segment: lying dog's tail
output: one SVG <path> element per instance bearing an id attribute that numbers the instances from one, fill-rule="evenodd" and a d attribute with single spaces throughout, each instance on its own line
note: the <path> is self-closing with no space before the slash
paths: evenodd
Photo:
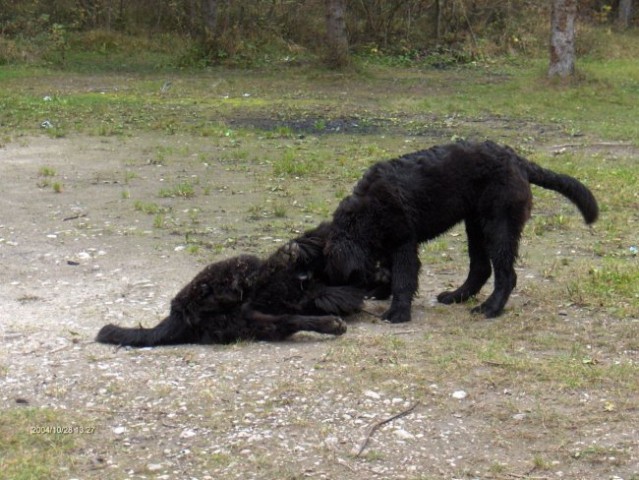
<path id="1" fill-rule="evenodd" d="M 153 328 L 127 328 L 121 327 L 111 324 L 105 325 L 99 332 L 96 338 L 97 342 L 122 346 L 145 347 L 164 345 L 172 345 L 186 343 L 191 343 L 197 340 L 194 336 L 193 329 L 182 319 L 180 314 L 173 312 Z"/>
<path id="2" fill-rule="evenodd" d="M 596 221 L 598 217 L 599 210 L 597 202 L 591 191 L 577 179 L 568 175 L 557 173 L 542 167 L 518 155 L 510 147 L 505 147 L 511 155 L 515 157 L 519 166 L 528 178 L 529 182 L 544 188 L 556 191 L 566 197 L 575 204 L 580 211 L 586 223 L 590 224 Z M 486 142 L 488 148 L 493 149 L 498 146 L 490 142 Z"/>

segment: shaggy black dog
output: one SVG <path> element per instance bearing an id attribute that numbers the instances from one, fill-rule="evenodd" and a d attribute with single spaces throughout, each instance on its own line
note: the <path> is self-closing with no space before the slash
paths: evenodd
<path id="1" fill-rule="evenodd" d="M 339 316 L 357 312 L 361 307 L 366 291 L 350 286 L 331 286 L 326 284 L 320 276 L 314 277 L 311 272 L 323 270 L 323 252 L 328 224 L 323 224 L 283 246 L 265 260 L 249 255 L 242 255 L 209 265 L 178 293 L 171 303 L 170 314 L 154 328 L 125 328 L 112 325 L 105 325 L 97 335 L 97 342 L 138 347 L 190 343 L 227 343 L 243 339 L 268 340 L 282 340 L 299 331 L 312 331 L 329 334 L 340 335 L 346 331 L 346 325 Z"/>
<path id="2" fill-rule="evenodd" d="M 391 269 L 392 303 L 384 318 L 394 323 L 410 321 L 411 303 L 418 286 L 419 259 L 418 244 L 438 236 L 459 222 L 464 221 L 467 234 L 470 269 L 467 279 L 458 289 L 441 293 L 437 299 L 444 304 L 463 302 L 478 293 L 494 269 L 495 287 L 491 295 L 472 311 L 490 318 L 501 313 L 516 283 L 515 263 L 521 234 L 532 207 L 531 183 L 561 193 L 576 205 L 589 225 L 598 218 L 598 205 L 592 193 L 575 178 L 545 169 L 519 156 L 511 148 L 488 141 L 483 143 L 461 142 L 420 151 L 372 166 L 354 188 L 353 193 L 342 201 L 335 212 L 324 252 L 328 277 L 335 283 L 352 284 L 366 283 L 368 273 L 375 270 L 374 264 L 380 262 Z"/>

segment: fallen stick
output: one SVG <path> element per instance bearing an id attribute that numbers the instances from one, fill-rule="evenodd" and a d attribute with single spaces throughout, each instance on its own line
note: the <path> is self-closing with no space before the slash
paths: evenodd
<path id="1" fill-rule="evenodd" d="M 407 409 L 399 413 L 381 421 L 374 423 L 369 429 L 364 440 L 358 450 L 355 454 L 355 457 L 359 457 L 366 447 L 368 443 L 374 432 L 382 426 L 395 420 L 411 413 L 419 404 L 419 402 L 416 402 Z"/>

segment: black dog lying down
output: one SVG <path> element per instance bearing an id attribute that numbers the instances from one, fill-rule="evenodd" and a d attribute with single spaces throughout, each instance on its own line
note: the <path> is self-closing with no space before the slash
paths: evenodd
<path id="1" fill-rule="evenodd" d="M 208 265 L 172 299 L 169 315 L 153 328 L 126 328 L 113 325 L 105 325 L 97 335 L 96 342 L 139 347 L 191 343 L 227 343 L 243 339 L 266 340 L 282 340 L 299 331 L 312 331 L 341 336 L 346 330 L 346 325 L 339 316 L 351 314 L 360 310 L 366 291 L 350 286 L 329 286 L 320 276 L 313 276 L 312 271 L 321 271 L 323 259 L 322 251 L 328 231 L 326 223 L 286 244 L 265 260 L 249 255 L 242 255 Z"/>
<path id="2" fill-rule="evenodd" d="M 460 143 L 434 147 L 373 165 L 355 187 L 353 193 L 342 201 L 335 212 L 324 252 L 328 275 L 332 283 L 355 284 L 366 283 L 368 273 L 374 270 L 373 265 L 380 261 L 391 268 L 392 303 L 383 317 L 394 323 L 410 321 L 411 303 L 418 286 L 419 259 L 418 244 L 438 236 L 459 222 L 464 221 L 467 234 L 470 269 L 467 279 L 457 290 L 440 293 L 437 300 L 446 304 L 463 302 L 478 293 L 494 270 L 495 288 L 487 300 L 473 310 L 490 318 L 501 313 L 516 283 L 515 263 L 521 234 L 532 207 L 531 183 L 561 193 L 575 204 L 589 225 L 598 218 L 598 205 L 592 193 L 575 178 L 545 169 L 517 155 L 511 148 L 487 141 L 483 143 Z"/>

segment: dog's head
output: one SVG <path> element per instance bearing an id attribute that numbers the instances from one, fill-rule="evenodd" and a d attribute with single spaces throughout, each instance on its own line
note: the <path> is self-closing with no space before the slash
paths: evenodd
<path id="1" fill-rule="evenodd" d="M 326 265 L 325 270 L 329 278 L 332 282 L 344 284 L 363 284 L 368 282 L 368 272 L 372 271 L 371 257 L 366 251 L 363 245 L 343 232 L 336 230 L 332 234 L 327 241 L 323 251 L 325 258 Z"/>

